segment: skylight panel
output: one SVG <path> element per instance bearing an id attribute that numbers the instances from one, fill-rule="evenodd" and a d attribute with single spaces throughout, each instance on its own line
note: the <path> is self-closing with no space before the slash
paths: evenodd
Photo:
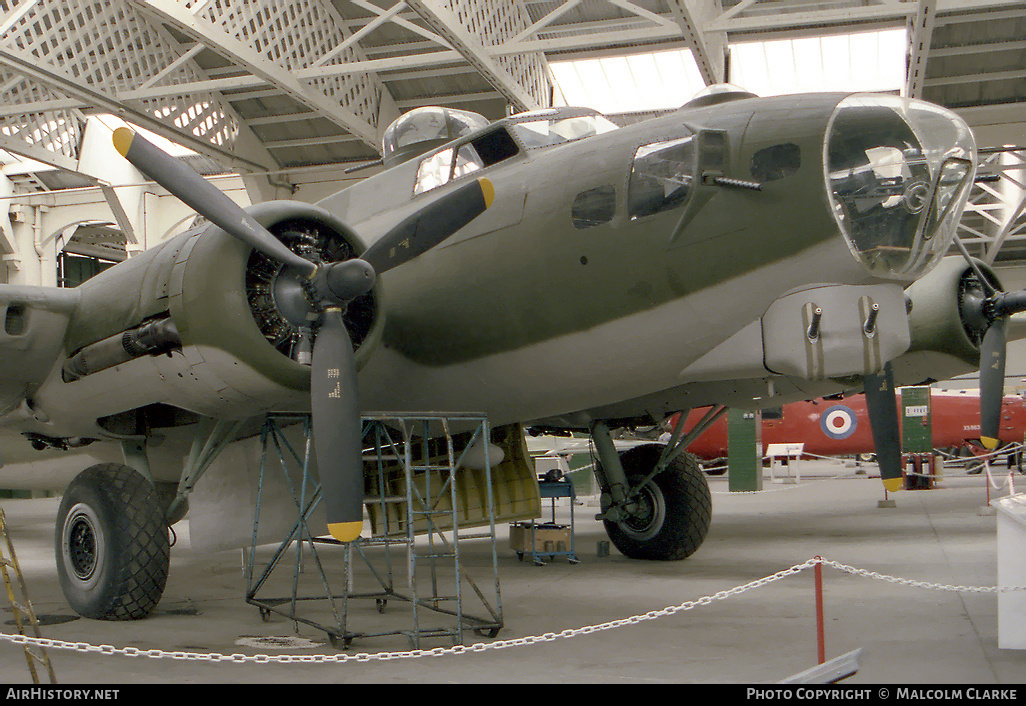
<path id="1" fill-rule="evenodd" d="M 557 102 L 561 94 L 564 105 L 589 107 L 604 113 L 614 114 L 637 111 L 676 109 L 692 98 L 704 85 L 690 50 L 672 50 L 644 54 L 560 62 L 551 61 L 550 65 L 557 88 Z"/>
<path id="2" fill-rule="evenodd" d="M 742 43 L 730 46 L 730 83 L 761 96 L 820 91 L 901 91 L 905 81 L 906 29 L 900 29 Z M 608 114 L 680 108 L 705 86 L 690 50 L 671 50 L 623 56 L 549 63 L 557 88 L 557 104 L 590 107 Z"/>
<path id="3" fill-rule="evenodd" d="M 905 55 L 907 48 L 906 29 L 901 29 L 736 44 L 730 47 L 731 65 L 731 82 L 745 89 L 762 96 L 821 91 L 901 91 L 905 81 Z"/>

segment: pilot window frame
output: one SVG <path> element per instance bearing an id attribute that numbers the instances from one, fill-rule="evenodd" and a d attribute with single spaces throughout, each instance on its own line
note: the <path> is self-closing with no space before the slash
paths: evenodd
<path id="1" fill-rule="evenodd" d="M 630 221 L 636 220 L 683 207 L 691 198 L 699 183 L 699 161 L 701 142 L 697 133 L 687 130 L 686 134 L 641 144 L 635 150 L 628 175 L 627 194 L 627 213 Z M 663 161 L 668 164 L 674 151 L 685 149 L 684 158 L 679 163 L 684 166 L 673 174 L 662 174 L 657 169 L 659 156 L 663 154 Z M 684 183 L 672 192 L 665 193 L 666 185 L 662 186 L 664 193 L 660 201 L 658 184 L 648 183 L 643 187 L 642 179 L 652 182 L 672 182 L 675 177 Z"/>
<path id="2" fill-rule="evenodd" d="M 504 125 L 470 138 L 446 145 L 422 157 L 418 163 L 414 181 L 413 195 L 417 196 L 509 160 L 522 153 L 523 149 Z"/>

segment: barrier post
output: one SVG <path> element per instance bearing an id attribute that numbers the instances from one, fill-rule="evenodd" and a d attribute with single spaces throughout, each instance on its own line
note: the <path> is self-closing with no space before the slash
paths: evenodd
<path id="1" fill-rule="evenodd" d="M 821 557 L 817 555 L 815 558 L 817 562 L 814 567 L 815 581 L 817 634 L 818 663 L 821 664 L 825 663 L 825 646 L 824 623 L 823 593 L 822 576 L 822 564 Z"/>

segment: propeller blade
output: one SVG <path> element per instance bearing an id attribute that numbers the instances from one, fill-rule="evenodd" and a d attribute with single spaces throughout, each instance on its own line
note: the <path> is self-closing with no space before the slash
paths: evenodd
<path id="1" fill-rule="evenodd" d="M 980 368 L 981 443 L 989 450 L 995 450 L 999 443 L 1001 404 L 1004 392 L 1004 385 L 1006 350 L 1006 336 L 1007 318 L 999 317 L 990 325 L 985 334 L 981 345 Z"/>
<path id="2" fill-rule="evenodd" d="M 359 537 L 363 527 L 364 482 L 362 456 L 362 426 L 361 411 L 357 393 L 355 360 L 350 337 L 344 325 L 341 312 L 338 308 L 330 308 L 324 312 L 314 345 L 311 368 L 311 405 L 315 452 L 321 483 L 321 489 L 330 534 L 340 542 L 350 542 Z"/>
<path id="3" fill-rule="evenodd" d="M 864 376 L 864 388 L 868 414 L 882 480 L 885 488 L 894 493 L 902 488 L 902 467 L 896 396 L 891 365 L 887 362 L 883 372 Z"/>
<path id="4" fill-rule="evenodd" d="M 1009 315 L 1019 313 L 1026 311 L 1026 290 L 1019 290 L 1021 291 L 1008 292 L 1001 294 L 997 306 L 997 312 L 1001 315 Z"/>
<path id="5" fill-rule="evenodd" d="M 461 187 L 427 206 L 398 224 L 370 247 L 361 257 L 372 266 L 375 272 L 379 274 L 404 263 L 434 247 L 462 228 L 486 210 L 494 200 L 494 187 L 488 179 L 480 178 Z"/>
<path id="6" fill-rule="evenodd" d="M 182 161 L 171 156 L 129 128 L 121 127 L 114 131 L 113 141 L 116 148 L 133 166 L 162 186 L 188 206 L 231 235 L 272 258 L 284 264 L 298 268 L 310 276 L 316 271 L 316 265 L 291 251 L 244 210 Z"/>

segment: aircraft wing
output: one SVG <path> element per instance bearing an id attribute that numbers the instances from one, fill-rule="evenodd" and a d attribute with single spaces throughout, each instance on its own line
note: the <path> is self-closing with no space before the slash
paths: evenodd
<path id="1" fill-rule="evenodd" d="M 0 421 L 33 393 L 50 372 L 60 352 L 68 325 L 79 301 L 79 292 L 74 289 L 3 284 L 0 287 L 0 304 L 4 325 L 0 333 L 0 370 L 4 370 L 0 382 Z"/>

